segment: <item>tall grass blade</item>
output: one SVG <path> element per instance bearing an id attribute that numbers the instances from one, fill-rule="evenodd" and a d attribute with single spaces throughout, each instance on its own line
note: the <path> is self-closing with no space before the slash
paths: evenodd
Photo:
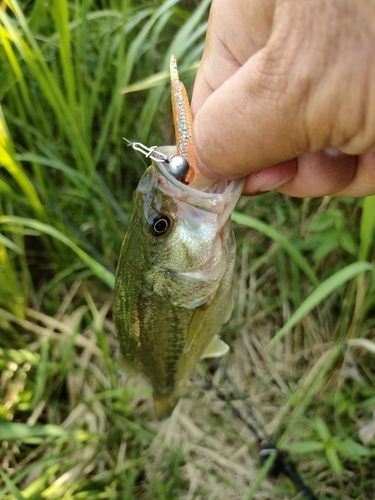
<path id="1" fill-rule="evenodd" d="M 0 475 L 4 482 L 7 488 L 14 498 L 14 500 L 27 500 L 21 493 L 14 483 L 0 467 Z"/>
<path id="2" fill-rule="evenodd" d="M 53 237 L 73 250 L 94 274 L 110 288 L 114 290 L 114 275 L 90 256 L 67 237 L 53 227 L 49 225 L 33 219 L 29 219 L 15 216 L 0 216 L 0 224 L 13 225 L 18 225 L 30 228 Z"/>
<path id="3" fill-rule="evenodd" d="M 161 71 L 132 84 L 128 85 L 121 90 L 122 93 L 127 93 L 138 92 L 143 90 L 147 90 L 158 86 L 167 84 L 169 82 L 170 76 L 168 71 Z M 196 74 L 199 66 L 199 62 L 195 62 L 186 67 L 182 70 L 179 70 L 179 75 L 182 81 L 186 77 L 191 75 Z"/>
<path id="4" fill-rule="evenodd" d="M 206 32 L 206 24 L 201 21 L 211 3 L 211 0 L 202 0 L 197 6 L 195 10 L 191 15 L 187 22 L 185 22 L 173 38 L 166 55 L 165 65 L 169 65 L 170 55 L 175 54 L 177 58 L 182 57 L 187 52 L 189 52 L 190 48 L 199 37 Z"/>
<path id="5" fill-rule="evenodd" d="M 257 476 L 256 480 L 253 482 L 247 494 L 244 498 L 244 500 L 251 500 L 254 498 L 254 494 L 258 491 L 260 487 L 262 482 L 266 479 L 268 474 L 272 467 L 273 463 L 274 463 L 276 458 L 276 454 L 272 455 L 270 455 L 266 462 Z"/>
<path id="6" fill-rule="evenodd" d="M 20 163 L 16 161 L 14 147 L 10 136 L 7 130 L 4 116 L 0 108 L 0 160 L 2 165 L 15 180 L 28 199 L 31 206 L 39 217 L 44 218 L 44 210 L 34 187 L 26 175 Z"/>
<path id="7" fill-rule="evenodd" d="M 13 251 L 19 255 L 23 255 L 23 249 L 21 248 L 13 242 L 13 241 L 1 234 L 0 235 L 0 251 L 1 249 L 1 245 L 3 245 Z M 1 263 L 1 259 L 0 257 L 0 261 Z"/>
<path id="8" fill-rule="evenodd" d="M 354 277 L 367 271 L 374 271 L 375 266 L 367 262 L 357 262 L 347 266 L 330 277 L 318 286 L 301 305 L 294 313 L 291 317 L 277 333 L 274 338 L 267 345 L 272 346 L 280 340 L 297 324 L 314 308 L 341 286 Z"/>
<path id="9" fill-rule="evenodd" d="M 0 20 L 11 36 L 14 43 L 21 57 L 29 68 L 39 85 L 41 91 L 55 113 L 58 123 L 62 125 L 66 139 L 73 146 L 73 151 L 77 151 L 77 161 L 81 170 L 87 173 L 92 172 L 92 159 L 90 154 L 83 139 L 74 116 L 60 88 L 60 82 L 50 70 L 46 61 L 44 55 L 38 45 L 19 4 L 16 0 L 9 0 L 9 6 L 13 11 L 23 33 L 23 35 L 15 28 L 14 23 L 7 13 L 0 9 Z M 41 108 L 41 116 L 45 115 L 45 111 Z"/>
<path id="10" fill-rule="evenodd" d="M 10 34 L 0 26 L 0 39 L 5 52 L 16 79 L 19 83 L 24 104 L 29 113 L 33 113 L 33 107 L 32 105 L 30 93 L 27 85 L 20 65 L 14 52 L 10 42 L 12 38 Z"/>
<path id="11" fill-rule="evenodd" d="M 360 243 L 359 260 L 367 260 L 371 251 L 373 247 L 374 236 L 375 226 L 375 195 L 363 198 L 362 213 L 360 225 Z"/>
<path id="12" fill-rule="evenodd" d="M 365 349 L 375 355 L 375 342 L 368 339 L 362 338 L 359 338 L 355 339 L 349 339 L 347 340 L 347 344 L 351 347 L 359 347 L 363 349 Z"/>
<path id="13" fill-rule="evenodd" d="M 302 419 L 304 414 L 311 403 L 318 390 L 320 389 L 322 382 L 335 363 L 342 352 L 342 345 L 336 346 L 336 345 L 327 349 L 311 368 L 309 372 L 304 375 L 299 387 L 296 391 L 286 402 L 286 407 L 295 407 L 288 419 L 288 425 L 278 443 L 281 447 L 294 428 Z"/>
<path id="14" fill-rule="evenodd" d="M 233 221 L 239 224 L 256 230 L 264 234 L 279 244 L 289 255 L 307 276 L 309 277 L 313 284 L 318 285 L 319 280 L 312 268 L 307 261 L 291 242 L 274 228 L 253 217 L 243 214 L 237 212 L 233 212 L 232 217 Z"/>
<path id="15" fill-rule="evenodd" d="M 76 110 L 75 99 L 75 79 L 72 61 L 69 22 L 69 14 L 68 5 L 66 0 L 52 0 L 52 12 L 59 36 L 59 48 L 63 71 L 63 75 L 68 98 L 69 105 L 72 115 L 74 115 Z"/>

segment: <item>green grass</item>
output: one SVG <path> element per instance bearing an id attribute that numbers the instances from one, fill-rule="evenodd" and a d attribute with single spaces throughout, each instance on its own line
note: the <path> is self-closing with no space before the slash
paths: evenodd
<path id="1" fill-rule="evenodd" d="M 213 370 L 210 363 L 202 364 L 192 378 L 198 389 L 182 400 L 169 421 L 158 423 L 153 412 L 150 388 L 143 378 L 124 382 L 118 372 L 116 361 L 118 346 L 111 317 L 113 274 L 132 204 L 132 195 L 145 163 L 122 141 L 123 136 L 149 145 L 173 143 L 167 69 L 170 55 L 176 53 L 181 73 L 189 88 L 202 51 L 209 1 L 73 1 L 36 1 L 3 3 L 0 12 L 0 441 L 0 500 L 31 499 L 242 499 L 294 498 L 297 492 L 287 479 L 269 480 L 259 466 L 253 436 L 230 412 L 229 408 L 204 386 L 200 373 Z M 242 392 L 247 394 L 261 420 L 295 462 L 307 483 L 324 499 L 339 498 L 369 500 L 374 498 L 375 312 L 374 252 L 375 196 L 361 200 L 345 199 L 296 200 L 273 193 L 241 200 L 233 216 L 238 242 L 234 313 L 222 333 L 232 347 L 227 368 Z M 232 392 L 226 380 L 216 380 L 224 392 Z"/>

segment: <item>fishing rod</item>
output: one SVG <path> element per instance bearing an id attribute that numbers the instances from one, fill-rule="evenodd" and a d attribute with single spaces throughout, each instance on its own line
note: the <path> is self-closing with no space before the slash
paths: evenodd
<path id="1" fill-rule="evenodd" d="M 246 412 L 248 419 L 243 415 L 239 409 L 234 406 L 226 394 L 224 394 L 218 386 L 211 380 L 206 377 L 208 387 L 214 390 L 218 398 L 224 401 L 234 416 L 244 424 L 255 437 L 259 450 L 260 461 L 263 466 L 271 456 L 274 457 L 273 462 L 268 472 L 269 475 L 275 478 L 282 474 L 286 475 L 303 494 L 306 500 L 318 500 L 318 498 L 308 486 L 304 482 L 291 461 L 287 459 L 288 453 L 278 449 L 272 438 L 269 436 L 264 427 L 259 421 L 251 404 L 247 400 L 246 396 L 242 394 L 237 386 L 229 375 L 222 361 L 216 360 L 217 367 L 222 373 L 224 377 L 229 383 L 237 396 L 241 401 Z M 253 423 L 248 422 L 250 417 Z"/>

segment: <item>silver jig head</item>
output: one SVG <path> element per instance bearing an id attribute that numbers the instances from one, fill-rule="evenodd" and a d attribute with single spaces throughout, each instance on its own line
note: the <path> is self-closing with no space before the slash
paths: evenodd
<path id="1" fill-rule="evenodd" d="M 189 164 L 187 160 L 184 156 L 176 155 L 178 156 L 173 156 L 169 161 L 168 170 L 175 178 L 179 180 L 183 180 L 186 176 L 189 170 Z"/>
<path id="2" fill-rule="evenodd" d="M 132 142 L 125 138 L 122 138 L 127 142 L 128 146 L 130 146 L 135 150 L 143 154 L 146 158 L 150 158 L 157 162 L 163 162 L 167 164 L 167 169 L 171 175 L 180 181 L 184 180 L 189 170 L 189 164 L 186 158 L 182 156 L 178 155 L 169 158 L 165 155 L 157 150 L 157 146 L 148 147 L 143 144 L 139 142 Z"/>

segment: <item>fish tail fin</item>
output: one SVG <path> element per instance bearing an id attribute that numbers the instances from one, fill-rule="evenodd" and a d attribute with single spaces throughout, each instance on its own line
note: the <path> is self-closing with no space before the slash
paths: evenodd
<path id="1" fill-rule="evenodd" d="M 154 404 L 156 413 L 159 420 L 162 420 L 169 417 L 173 411 L 178 401 L 178 397 L 171 395 L 160 395 L 154 394 L 153 396 L 154 400 Z"/>

